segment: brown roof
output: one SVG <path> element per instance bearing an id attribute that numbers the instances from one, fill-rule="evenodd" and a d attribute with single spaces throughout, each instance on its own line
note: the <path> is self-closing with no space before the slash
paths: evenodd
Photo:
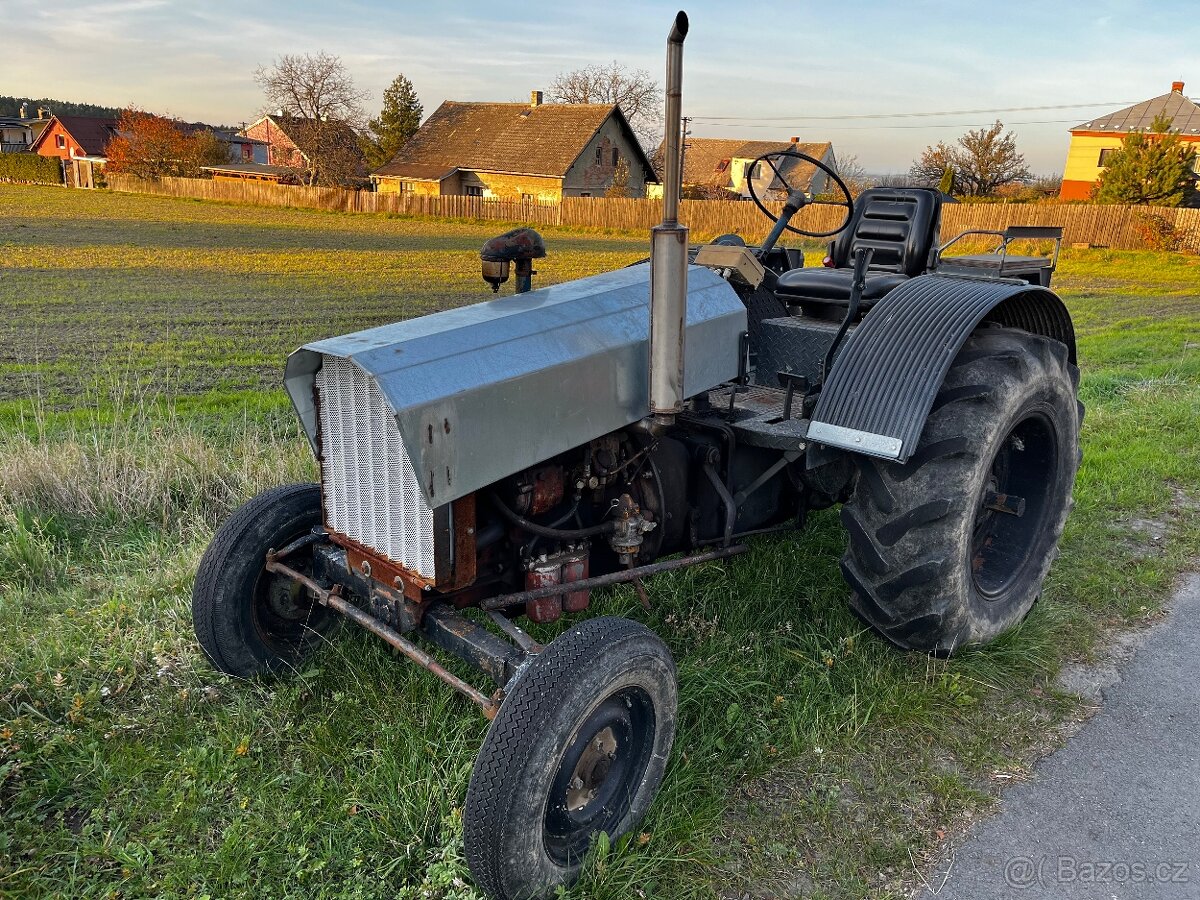
<path id="1" fill-rule="evenodd" d="M 689 137 L 685 143 L 683 184 L 726 186 L 730 183 L 729 165 L 732 159 L 753 159 L 772 152 L 784 150 L 794 150 L 821 160 L 832 148 L 829 142 L 816 143 L 765 141 Z M 793 188 L 806 190 L 816 169 L 811 164 L 795 161 L 794 174 L 790 168 L 786 173 Z"/>
<path id="2" fill-rule="evenodd" d="M 372 174 L 401 178 L 416 181 L 441 181 L 456 171 L 458 167 L 448 167 L 444 164 L 398 163 L 394 160 Z"/>
<path id="3" fill-rule="evenodd" d="M 1120 133 L 1147 130 L 1157 116 L 1164 115 L 1172 119 L 1172 130 L 1188 135 L 1200 134 L 1200 105 L 1183 95 L 1182 91 L 1171 90 L 1171 92 L 1081 124 L 1070 131 L 1105 131 Z"/>
<path id="4" fill-rule="evenodd" d="M 69 134 L 85 153 L 90 156 L 105 156 L 107 144 L 115 136 L 118 120 L 114 118 L 97 118 L 81 116 L 55 115 L 51 121 L 57 120 L 65 131 Z M 42 139 L 50 130 L 47 124 L 30 149 L 36 151 Z"/>
<path id="5" fill-rule="evenodd" d="M 648 174 L 653 172 L 619 107 L 613 105 L 544 103 L 533 107 L 526 103 L 482 103 L 445 101 L 404 145 L 393 160 L 372 174 L 379 176 L 403 175 L 406 166 L 416 165 L 446 171 L 455 168 L 492 172 L 563 177 L 596 133 L 610 116 L 616 115 Z"/>

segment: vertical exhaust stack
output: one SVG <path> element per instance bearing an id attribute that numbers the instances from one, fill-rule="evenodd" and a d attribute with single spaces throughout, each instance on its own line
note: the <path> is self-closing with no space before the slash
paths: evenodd
<path id="1" fill-rule="evenodd" d="M 683 44 L 688 30 L 688 16 L 681 10 L 676 17 L 667 40 L 663 221 L 651 230 L 649 373 L 649 411 L 661 422 L 670 423 L 684 407 L 684 366 L 688 247 L 688 229 L 678 223 L 681 180 L 681 107 Z"/>

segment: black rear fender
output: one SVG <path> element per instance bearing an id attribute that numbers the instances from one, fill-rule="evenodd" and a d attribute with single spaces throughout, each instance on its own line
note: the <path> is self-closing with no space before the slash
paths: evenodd
<path id="1" fill-rule="evenodd" d="M 1066 345 L 1071 363 L 1077 362 L 1073 322 L 1062 300 L 1052 291 L 1023 282 L 936 274 L 915 277 L 887 293 L 849 336 L 820 392 L 808 432 L 809 439 L 816 444 L 903 462 L 915 451 L 927 416 L 948 369 L 968 336 L 985 321 L 1050 337 Z"/>

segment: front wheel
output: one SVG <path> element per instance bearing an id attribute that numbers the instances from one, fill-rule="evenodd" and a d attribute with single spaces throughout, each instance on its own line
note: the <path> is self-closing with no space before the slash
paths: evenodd
<path id="1" fill-rule="evenodd" d="M 937 397 L 914 455 L 903 465 L 861 458 L 855 492 L 841 513 L 850 538 L 841 568 L 853 592 L 851 606 L 863 619 L 896 645 L 946 655 L 963 645 L 986 643 L 1023 619 L 1038 597 L 1071 506 L 1071 492 L 1078 464 L 1082 406 L 1077 399 L 1078 372 L 1060 341 L 1011 329 L 983 328 L 971 336 L 957 356 Z"/>
<path id="2" fill-rule="evenodd" d="M 574 883 L 593 838 L 603 831 L 613 840 L 632 829 L 648 809 L 662 781 L 675 730 L 677 699 L 675 668 L 670 652 L 658 637 L 638 622 L 603 616 L 574 626 L 542 650 L 515 678 L 486 737 L 471 777 L 464 808 L 464 837 L 468 865 L 480 889 L 499 900 L 524 900 L 551 896 L 558 886 Z"/>
<path id="3" fill-rule="evenodd" d="M 287 577 L 265 571 L 266 553 L 307 534 L 322 522 L 320 488 L 314 484 L 293 484 L 266 490 L 236 510 L 218 531 L 199 564 L 192 596 L 193 624 L 198 639 L 207 656 L 220 671 L 240 677 L 252 677 L 299 665 L 332 625 L 333 613 L 313 601 L 301 586 Z M 311 551 L 298 551 L 287 559 L 287 564 L 308 574 Z"/>

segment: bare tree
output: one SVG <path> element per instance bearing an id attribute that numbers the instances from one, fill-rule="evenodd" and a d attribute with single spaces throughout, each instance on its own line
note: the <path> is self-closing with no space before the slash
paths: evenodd
<path id="1" fill-rule="evenodd" d="M 290 121 L 289 135 L 307 159 L 305 177 L 308 182 L 339 183 L 351 180 L 361 172 L 362 160 L 357 145 L 357 134 L 365 118 L 362 104 L 368 95 L 356 88 L 351 77 L 339 57 L 320 51 L 314 54 L 280 56 L 270 67 L 258 67 L 254 76 L 267 100 L 266 111 L 280 113 Z"/>
<path id="2" fill-rule="evenodd" d="M 982 128 L 969 131 L 958 139 L 957 165 L 955 169 L 955 180 L 960 190 L 972 196 L 987 196 L 1003 185 L 1026 182 L 1032 175 L 1021 154 L 1017 151 L 1015 137 L 1012 131 L 1005 133 L 1002 122 L 996 121 L 989 129 Z"/>
<path id="3" fill-rule="evenodd" d="M 836 166 L 836 170 L 849 189 L 852 197 L 856 197 L 864 191 L 875 185 L 875 180 L 868 175 L 855 153 L 839 159 Z M 834 190 L 832 183 L 826 190 Z"/>
<path id="4" fill-rule="evenodd" d="M 630 167 L 625 157 L 621 156 L 617 163 L 611 185 L 606 189 L 605 196 L 612 198 L 624 198 L 629 196 Z"/>
<path id="5" fill-rule="evenodd" d="M 550 86 L 549 97 L 553 102 L 619 104 L 644 148 L 653 148 L 660 142 L 663 112 L 661 87 L 646 70 L 630 69 L 615 60 L 610 64 L 598 64 L 557 75 Z"/>
<path id="6" fill-rule="evenodd" d="M 1029 181 L 1031 174 L 1022 155 L 1017 151 L 1015 135 L 1010 131 L 1005 134 L 1002 122 L 996 121 L 992 126 L 969 131 L 960 137 L 954 147 L 942 142 L 926 147 L 910 169 L 909 176 L 914 183 L 930 187 L 939 186 L 948 171 L 952 172 L 952 184 L 954 192 L 974 196 L 989 196 L 1002 186 Z"/>
<path id="7" fill-rule="evenodd" d="M 910 182 L 918 186 L 927 187 L 938 187 L 948 169 L 957 171 L 956 149 L 940 141 L 939 144 L 927 146 L 918 159 L 914 161 L 908 173 Z"/>

